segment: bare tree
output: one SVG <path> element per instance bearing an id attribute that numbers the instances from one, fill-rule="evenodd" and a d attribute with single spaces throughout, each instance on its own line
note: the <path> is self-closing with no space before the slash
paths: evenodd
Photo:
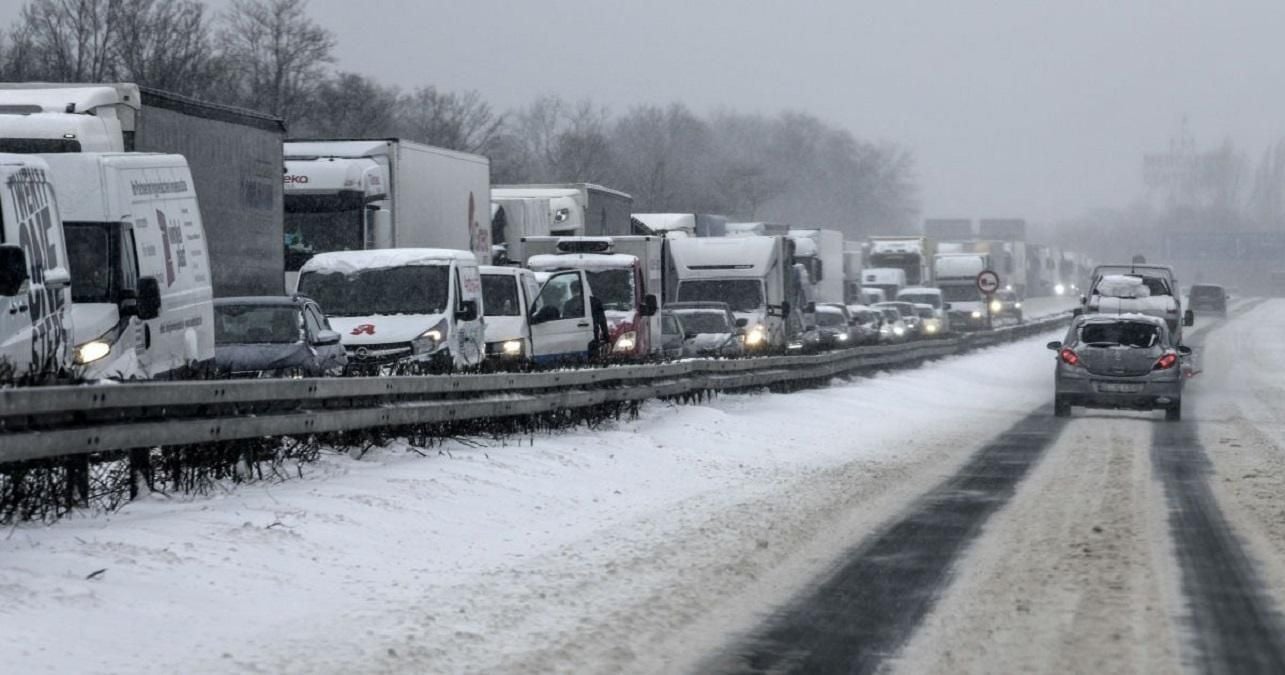
<path id="1" fill-rule="evenodd" d="M 228 95 L 241 105 L 283 117 L 289 122 L 303 118 L 314 96 L 325 80 L 327 65 L 334 61 L 333 52 L 336 42 L 332 33 L 315 22 L 307 15 L 307 0 L 233 0 L 217 40 L 226 65 L 236 77 L 228 85 Z"/>
<path id="2" fill-rule="evenodd" d="M 23 6 L 11 35 L 13 43 L 8 76 L 14 79 L 40 79 L 64 82 L 100 82 L 114 78 L 115 63 L 112 45 L 117 17 L 116 0 L 33 0 Z"/>
<path id="3" fill-rule="evenodd" d="M 349 72 L 341 72 L 323 82 L 318 89 L 312 106 L 305 117 L 292 126 L 291 133 L 294 137 L 359 138 L 389 137 L 398 135 L 397 111 L 400 94 L 396 87 L 383 85 L 371 77 Z"/>
<path id="4" fill-rule="evenodd" d="M 635 207 L 644 212 L 662 208 L 685 211 L 706 212 L 717 208 L 711 197 L 709 174 L 711 140 L 708 125 L 679 103 L 668 107 L 642 106 L 633 109 L 613 125 L 611 139 L 613 154 L 619 159 L 613 173 L 619 187 L 633 195 Z"/>
<path id="5" fill-rule="evenodd" d="M 443 92 L 432 86 L 424 86 L 399 99 L 397 117 L 402 136 L 433 145 L 473 153 L 486 153 L 496 143 L 504 124 L 504 117 L 495 113 L 475 90 L 462 93 Z"/>
<path id="6" fill-rule="evenodd" d="M 138 84 L 189 95 L 204 94 L 213 80 L 211 33 L 203 3 L 194 0 L 116 0 L 115 38 L 113 46 L 121 77 Z"/>

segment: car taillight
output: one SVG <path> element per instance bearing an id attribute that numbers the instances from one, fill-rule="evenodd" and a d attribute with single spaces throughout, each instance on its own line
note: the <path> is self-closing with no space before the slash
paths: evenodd
<path id="1" fill-rule="evenodd" d="M 1064 348 L 1059 351 L 1059 356 L 1062 361 L 1068 365 L 1073 366 L 1077 366 L 1079 362 L 1078 356 L 1075 352 L 1068 348 Z"/>
<path id="2" fill-rule="evenodd" d="M 1153 370 L 1164 370 L 1174 367 L 1178 361 L 1178 356 L 1173 353 L 1166 353 L 1159 358 L 1153 367 Z"/>

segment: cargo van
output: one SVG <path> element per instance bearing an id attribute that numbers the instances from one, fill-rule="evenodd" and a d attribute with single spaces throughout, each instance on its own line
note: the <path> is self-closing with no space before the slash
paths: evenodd
<path id="1" fill-rule="evenodd" d="M 532 270 L 511 266 L 482 266 L 480 270 L 483 295 L 486 352 L 488 365 L 502 365 L 506 363 L 524 363 L 530 361 L 533 355 L 528 311 L 539 292 L 539 285 Z M 490 363 L 494 359 L 500 360 L 497 364 Z"/>
<path id="2" fill-rule="evenodd" d="M 212 280 L 205 233 L 193 180 L 186 161 L 181 155 L 139 153 L 68 153 L 39 155 L 48 163 L 58 195 L 71 275 L 72 320 L 76 337 L 75 361 L 88 379 L 139 379 L 188 377 L 211 366 L 214 355 Z"/>
<path id="3" fill-rule="evenodd" d="M 598 346 L 595 336 L 591 282 L 587 271 L 540 272 L 509 266 L 482 266 L 482 277 L 488 365 L 554 365 L 588 361 L 596 355 Z"/>
<path id="4" fill-rule="evenodd" d="M 452 249 L 408 248 L 319 253 L 301 267 L 297 292 L 318 302 L 346 348 L 350 369 L 363 374 L 444 372 L 479 367 L 485 359 L 482 283 L 476 258 L 472 252 Z"/>
<path id="5" fill-rule="evenodd" d="M 70 370 L 72 356 L 71 281 L 59 211 L 46 163 L 39 158 L 23 155 L 0 154 L 0 384 L 47 381 Z"/>

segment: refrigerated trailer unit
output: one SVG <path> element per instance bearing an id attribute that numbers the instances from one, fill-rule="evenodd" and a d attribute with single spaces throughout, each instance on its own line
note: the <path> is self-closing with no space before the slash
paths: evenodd
<path id="1" fill-rule="evenodd" d="M 626 193 L 591 183 L 568 183 L 564 184 L 541 184 L 497 185 L 491 192 L 492 199 L 539 198 L 550 200 L 551 236 L 624 236 L 634 234 L 631 217 L 633 198 Z M 515 257 L 515 252 L 510 250 L 510 257 Z"/>
<path id="2" fill-rule="evenodd" d="M 226 296 L 279 294 L 283 286 L 282 226 L 283 190 L 281 181 L 284 122 L 279 118 L 130 84 L 1 83 L 0 88 L 0 152 L 47 153 L 86 152 L 150 152 L 182 155 L 187 159 L 207 234 L 215 294 Z"/>
<path id="3" fill-rule="evenodd" d="M 486 157 L 444 149 L 400 139 L 347 139 L 339 140 L 298 140 L 285 143 L 285 255 L 287 272 L 296 273 L 314 255 L 327 252 L 395 248 L 429 248 L 471 251 L 480 264 L 490 264 L 491 252 L 489 161 Z"/>

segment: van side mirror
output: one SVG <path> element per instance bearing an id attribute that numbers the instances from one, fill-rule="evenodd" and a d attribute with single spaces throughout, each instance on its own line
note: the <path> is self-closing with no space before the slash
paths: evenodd
<path id="1" fill-rule="evenodd" d="M 19 294 L 29 279 L 26 256 L 22 248 L 13 244 L 0 245 L 0 296 L 11 297 Z"/>
<path id="2" fill-rule="evenodd" d="M 320 346 L 334 345 L 339 343 L 341 337 L 338 332 L 331 330 L 321 330 L 314 336 L 313 345 Z"/>
<path id="3" fill-rule="evenodd" d="M 645 317 L 650 317 L 655 315 L 658 310 L 658 302 L 657 297 L 653 294 L 647 294 L 643 299 L 642 307 L 640 309 L 640 314 Z"/>
<path id="4" fill-rule="evenodd" d="M 464 300 L 459 302 L 459 306 L 455 313 L 455 318 L 460 321 L 475 321 L 478 317 L 478 304 L 476 300 Z"/>
<path id="5" fill-rule="evenodd" d="M 739 328 L 743 328 L 747 326 L 749 321 L 747 318 L 737 318 L 735 321 L 735 325 Z"/>
<path id="6" fill-rule="evenodd" d="M 155 277 L 143 277 L 138 280 L 137 299 L 137 316 L 142 320 L 148 320 L 158 318 L 162 303 L 159 282 Z"/>
<path id="7" fill-rule="evenodd" d="M 1052 341 L 1047 343 L 1046 347 L 1051 350 L 1056 351 L 1060 350 L 1062 347 L 1062 341 Z"/>
<path id="8" fill-rule="evenodd" d="M 951 309 L 952 307 L 951 303 L 947 302 L 943 304 L 943 308 L 942 306 L 943 311 L 947 311 Z"/>
<path id="9" fill-rule="evenodd" d="M 1189 309 L 1184 312 L 1183 319 L 1183 325 L 1189 327 L 1194 325 L 1194 310 Z"/>

